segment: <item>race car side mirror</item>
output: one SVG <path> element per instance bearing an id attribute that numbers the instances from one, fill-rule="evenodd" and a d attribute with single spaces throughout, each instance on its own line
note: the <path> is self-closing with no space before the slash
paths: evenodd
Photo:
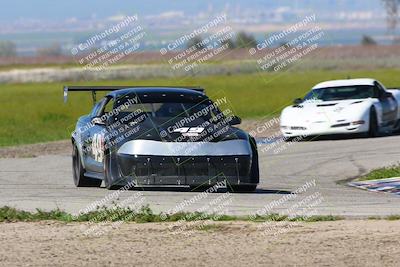
<path id="1" fill-rule="evenodd" d="M 385 94 L 385 98 L 392 98 L 393 96 L 394 95 L 390 92 L 385 92 L 384 96 Z"/>
<path id="2" fill-rule="evenodd" d="M 304 101 L 300 98 L 296 98 L 295 100 L 294 98 L 293 104 L 297 105 L 302 103 Z"/>
<path id="3" fill-rule="evenodd" d="M 391 98 L 393 96 L 390 92 L 384 91 L 380 91 L 379 93 L 379 97 L 377 97 L 381 100 L 384 100 L 388 98 Z"/>
<path id="4" fill-rule="evenodd" d="M 95 118 L 92 118 L 91 122 L 93 123 L 91 124 L 98 125 L 105 125 L 105 122 L 99 117 L 94 117 Z"/>
<path id="5" fill-rule="evenodd" d="M 237 125 L 241 124 L 241 118 L 237 116 L 232 116 L 230 121 L 229 122 L 230 125 Z"/>

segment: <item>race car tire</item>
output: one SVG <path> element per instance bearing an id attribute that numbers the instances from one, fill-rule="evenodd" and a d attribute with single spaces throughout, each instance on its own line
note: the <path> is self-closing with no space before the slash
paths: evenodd
<path id="1" fill-rule="evenodd" d="M 369 122 L 369 127 L 368 136 L 371 137 L 377 137 L 379 132 L 378 127 L 377 117 L 376 113 L 375 108 L 371 108 Z"/>
<path id="2" fill-rule="evenodd" d="M 190 191 L 195 192 L 203 192 L 207 190 L 213 186 L 211 185 L 190 185 Z"/>
<path id="3" fill-rule="evenodd" d="M 398 120 L 397 121 L 394 127 L 394 133 L 400 133 L 400 119 Z"/>
<path id="4" fill-rule="evenodd" d="M 112 159 L 112 157 L 108 151 L 106 154 L 105 152 L 104 165 L 104 181 L 105 187 L 109 190 L 113 190 L 121 188 L 121 186 L 115 185 L 113 180 L 113 170 L 116 170 L 116 166 L 117 167 L 115 163 Z"/>
<path id="5" fill-rule="evenodd" d="M 250 172 L 251 179 L 252 179 L 251 183 L 259 183 L 259 163 L 258 152 L 257 148 L 256 141 L 254 138 L 250 138 L 250 143 L 253 155 Z"/>
<path id="6" fill-rule="evenodd" d="M 96 179 L 87 177 L 84 176 L 85 171 L 81 162 L 78 150 L 75 144 L 74 146 L 73 144 L 72 163 L 73 177 L 74 183 L 76 187 L 100 187 L 102 181 L 100 179 Z"/>
<path id="7" fill-rule="evenodd" d="M 283 141 L 287 143 L 293 142 L 294 138 L 295 137 L 285 137 L 284 136 Z"/>
<path id="8" fill-rule="evenodd" d="M 228 187 L 228 191 L 232 193 L 250 193 L 255 191 L 257 186 L 258 185 L 229 185 Z"/>
<path id="9" fill-rule="evenodd" d="M 249 183 L 256 183 L 248 185 L 250 184 L 227 185 L 227 188 L 229 192 L 236 193 L 247 193 L 254 192 L 256 189 L 257 185 L 259 182 L 259 170 L 258 153 L 257 148 L 256 141 L 253 137 L 249 137 L 250 144 L 252 151 L 252 160 L 250 170 L 250 174 L 251 182 Z"/>

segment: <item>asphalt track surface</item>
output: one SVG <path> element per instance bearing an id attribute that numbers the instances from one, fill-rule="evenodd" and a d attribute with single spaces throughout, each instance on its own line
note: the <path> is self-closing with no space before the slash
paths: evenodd
<path id="1" fill-rule="evenodd" d="M 385 216 L 400 213 L 400 197 L 392 194 L 366 191 L 348 186 L 346 180 L 362 175 L 375 168 L 391 165 L 400 161 L 400 136 L 389 136 L 389 137 L 318 141 L 283 144 L 277 146 L 259 145 L 261 181 L 256 193 L 238 193 L 227 195 L 224 190 L 210 194 L 198 200 L 194 201 L 200 193 L 176 189 L 131 190 L 121 193 L 119 197 L 106 202 L 108 206 L 113 202 L 119 203 L 140 192 L 142 193 L 140 204 L 148 204 L 156 212 L 168 212 L 179 206 L 185 211 L 193 211 L 204 208 L 210 213 L 222 211 L 238 215 L 253 214 L 258 210 L 260 214 L 273 212 L 290 213 L 299 212 L 304 214 L 337 215 L 352 217 Z M 38 208 L 46 210 L 57 208 L 76 213 L 96 201 L 101 201 L 109 194 L 115 192 L 100 188 L 75 188 L 72 181 L 71 158 L 69 154 L 42 156 L 34 158 L 0 159 L 0 206 L 6 205 L 25 210 L 34 210 Z M 303 188 L 303 192 L 293 195 L 288 195 L 299 188 Z"/>

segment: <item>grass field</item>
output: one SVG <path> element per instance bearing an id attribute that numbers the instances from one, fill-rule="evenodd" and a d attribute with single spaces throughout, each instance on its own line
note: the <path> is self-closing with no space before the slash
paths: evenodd
<path id="1" fill-rule="evenodd" d="M 359 181 L 374 180 L 390 178 L 395 177 L 400 177 L 400 165 L 398 164 L 399 165 L 394 165 L 387 167 L 376 169 L 365 175 L 357 179 Z"/>
<path id="2" fill-rule="evenodd" d="M 255 222 L 276 221 L 308 222 L 331 221 L 342 220 L 342 217 L 330 215 L 324 216 L 316 216 L 304 217 L 300 216 L 294 217 L 289 217 L 285 215 L 273 214 L 269 214 L 253 218 L 248 216 L 219 215 L 196 212 L 192 213 L 182 212 L 171 214 L 156 214 L 147 206 L 143 206 L 138 210 L 132 210 L 128 208 L 115 206 L 110 208 L 102 207 L 87 213 L 77 215 L 73 215 L 60 210 L 45 211 L 39 210 L 32 212 L 24 211 L 5 206 L 0 208 L 0 222 L 8 222 L 27 221 L 29 222 L 45 220 L 51 220 L 67 222 L 92 222 L 123 221 L 128 221 L 140 223 L 153 222 L 167 222 L 208 220 L 217 221 L 251 221 Z"/>
<path id="3" fill-rule="evenodd" d="M 352 77 L 370 77 L 378 79 L 388 86 L 400 86 L 400 70 L 392 69 L 385 70 L 344 72 L 336 71 L 323 71 L 268 73 L 258 74 L 192 77 L 169 79 L 134 80 L 67 83 L 64 84 L 84 85 L 174 85 L 201 86 L 205 88 L 208 95 L 212 98 L 226 96 L 230 103 L 230 107 L 235 113 L 243 118 L 251 118 L 278 115 L 283 107 L 291 103 L 292 99 L 302 96 L 306 92 L 315 84 L 325 80 Z M 90 93 L 71 93 L 67 104 L 63 103 L 62 87 L 64 83 L 45 83 L 43 84 L 16 84 L 0 86 L 1 97 L 0 130 L 0 146 L 6 146 L 51 141 L 69 138 L 78 117 L 89 112 L 92 106 Z"/>

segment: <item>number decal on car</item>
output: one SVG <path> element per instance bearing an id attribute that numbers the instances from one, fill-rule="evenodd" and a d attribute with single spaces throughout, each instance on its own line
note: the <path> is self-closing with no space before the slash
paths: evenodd
<path id="1" fill-rule="evenodd" d="M 96 134 L 98 133 L 94 134 L 92 141 L 92 151 L 95 161 L 100 162 L 102 162 L 104 157 L 104 138 L 103 134 Z"/>
<path id="2" fill-rule="evenodd" d="M 176 132 L 180 133 L 184 136 L 197 136 L 204 131 L 204 128 L 202 127 L 184 127 L 176 129 L 172 132 Z"/>

